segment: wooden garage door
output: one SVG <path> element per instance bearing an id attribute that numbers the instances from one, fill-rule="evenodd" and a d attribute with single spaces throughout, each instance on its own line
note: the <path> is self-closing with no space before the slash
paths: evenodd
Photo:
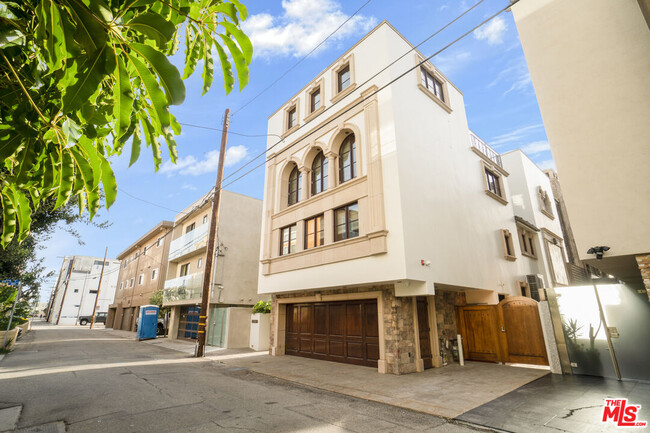
<path id="1" fill-rule="evenodd" d="M 298 304 L 287 304 L 286 343 L 286 354 L 375 367 L 379 358 L 379 346 L 377 300 L 361 300 L 356 301 Z"/>

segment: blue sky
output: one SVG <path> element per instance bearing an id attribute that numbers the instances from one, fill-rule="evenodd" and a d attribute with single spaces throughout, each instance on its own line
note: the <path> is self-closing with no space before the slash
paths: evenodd
<path id="1" fill-rule="evenodd" d="M 470 128 L 501 153 L 521 147 L 542 169 L 554 167 L 541 117 L 512 14 L 506 12 L 432 59 L 433 63 L 463 92 Z M 282 1 L 244 0 L 250 13 L 244 28 L 254 43 L 255 54 L 250 69 L 250 84 L 242 91 L 225 95 L 217 64 L 213 89 L 201 97 L 201 62 L 193 76 L 186 80 L 187 96 L 183 105 L 171 108 L 179 122 L 220 128 L 225 108 L 238 109 L 283 73 L 335 29 L 367 0 L 339 1 L 288 0 Z M 268 116 L 384 18 L 414 44 L 419 43 L 476 2 L 413 0 L 401 3 L 383 0 L 372 0 L 323 46 L 294 69 L 284 79 L 231 118 L 231 131 L 253 135 L 266 133 Z M 182 134 L 177 138 L 179 159 L 177 167 L 167 163 L 155 174 L 150 149 L 144 149 L 137 163 L 128 168 L 130 149 L 113 159 L 119 189 L 137 197 L 179 212 L 210 189 L 215 181 L 220 132 L 183 126 Z M 119 191 L 117 201 L 110 210 L 102 210 L 99 220 L 109 220 L 113 225 L 103 230 L 81 224 L 75 228 L 82 234 L 84 246 L 62 228 L 58 229 L 40 253 L 47 268 L 58 272 L 64 255 L 102 256 L 106 246 L 112 259 L 162 219 L 173 220 L 175 212 L 137 200 Z M 421 47 L 420 52 L 429 56 L 508 4 L 507 0 L 485 0 L 477 8 Z M 229 135 L 226 176 L 264 150 L 266 145 L 265 136 L 252 138 Z M 231 185 L 227 189 L 261 199 L 263 194 L 264 171 L 262 167 Z M 42 300 L 47 301 L 57 276 L 42 289 Z M 182 56 L 174 62 L 182 65 Z"/>

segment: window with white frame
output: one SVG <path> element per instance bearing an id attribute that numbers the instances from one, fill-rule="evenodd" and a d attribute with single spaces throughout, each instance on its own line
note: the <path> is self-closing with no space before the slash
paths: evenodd
<path id="1" fill-rule="evenodd" d="M 158 271 L 157 267 L 156 269 L 153 269 L 152 272 L 151 279 L 152 281 L 157 279 Z"/>
<path id="2" fill-rule="evenodd" d="M 144 274 L 140 274 L 138 280 L 138 285 L 142 285 L 144 281 Z"/>
<path id="3" fill-rule="evenodd" d="M 285 227 L 280 230 L 281 239 L 280 246 L 280 255 L 285 255 L 289 254 L 294 253 L 296 249 L 297 235 L 297 223 L 289 226 Z"/>

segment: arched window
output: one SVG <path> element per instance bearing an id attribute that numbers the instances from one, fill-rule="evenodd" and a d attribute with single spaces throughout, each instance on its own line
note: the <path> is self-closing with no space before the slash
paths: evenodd
<path id="1" fill-rule="evenodd" d="M 328 159 L 324 155 L 321 150 L 316 156 L 312 164 L 311 179 L 311 192 L 313 196 L 321 192 L 326 190 L 328 187 Z"/>
<path id="2" fill-rule="evenodd" d="M 355 160 L 355 139 L 354 134 L 349 134 L 344 140 L 340 148 L 339 155 L 339 175 L 340 183 L 342 183 L 356 177 Z"/>
<path id="3" fill-rule="evenodd" d="M 296 165 L 291 172 L 289 176 L 288 189 L 288 205 L 290 206 L 300 201 L 301 197 L 301 174 Z"/>

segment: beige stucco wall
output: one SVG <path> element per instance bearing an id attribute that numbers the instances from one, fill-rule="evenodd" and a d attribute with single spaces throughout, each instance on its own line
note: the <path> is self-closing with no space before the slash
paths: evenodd
<path id="1" fill-rule="evenodd" d="M 605 245 L 610 246 L 609 257 L 650 252 L 650 224 L 646 223 L 650 208 L 650 32 L 637 0 L 537 0 L 518 2 L 512 9 L 558 172 L 581 260 L 591 257 L 585 253 L 592 246 Z"/>

